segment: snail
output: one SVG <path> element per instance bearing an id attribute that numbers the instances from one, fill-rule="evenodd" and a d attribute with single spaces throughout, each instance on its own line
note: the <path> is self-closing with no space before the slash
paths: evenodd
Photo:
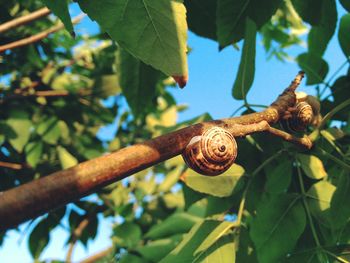
<path id="1" fill-rule="evenodd" d="M 218 127 L 214 127 L 207 130 L 200 136 L 196 136 L 192 138 L 182 154 L 184 160 L 189 167 L 200 174 L 212 176 L 218 175 L 226 171 L 234 162 L 237 156 L 237 144 L 235 138 L 225 129 Z"/>
<path id="2" fill-rule="evenodd" d="M 313 96 L 308 95 L 303 92 L 296 92 L 296 96 L 297 100 L 295 108 L 291 111 L 291 115 L 286 119 L 281 121 L 282 127 L 286 130 L 292 132 L 299 132 L 303 131 L 310 125 L 316 125 L 318 117 L 320 113 L 320 104 L 317 99 Z"/>

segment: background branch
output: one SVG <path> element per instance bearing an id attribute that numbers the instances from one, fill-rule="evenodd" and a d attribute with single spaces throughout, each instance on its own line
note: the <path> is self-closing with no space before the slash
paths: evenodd
<path id="1" fill-rule="evenodd" d="M 178 155 L 182 153 L 192 137 L 200 135 L 209 128 L 216 127 L 221 127 L 231 132 L 234 137 L 242 137 L 255 132 L 265 131 L 269 129 L 269 125 L 277 122 L 289 108 L 295 104 L 296 100 L 294 91 L 304 74 L 300 72 L 297 77 L 292 83 L 278 98 L 273 104 L 264 111 L 233 118 L 199 123 L 144 142 L 127 147 L 113 153 L 81 163 L 76 166 L 30 182 L 4 192 L 0 193 L 0 230 L 13 227 L 18 224 L 85 196 L 113 182 L 118 181 L 137 172 Z"/>
<path id="2" fill-rule="evenodd" d="M 60 22 L 59 24 L 39 33 L 35 35 L 16 41 L 3 45 L 0 46 L 0 53 L 5 51 L 8 50 L 28 45 L 32 44 L 41 40 L 45 38 L 49 35 L 60 30 L 64 28 L 64 24 Z M 85 15 L 83 14 L 76 17 L 72 20 L 72 23 L 75 24 L 79 22 Z"/>
<path id="3" fill-rule="evenodd" d="M 49 15 L 51 12 L 48 8 L 44 7 L 45 8 L 42 8 L 29 14 L 19 17 L 7 22 L 0 25 L 0 33 L 2 33 L 19 26 L 29 23 L 38 19 L 45 16 Z"/>

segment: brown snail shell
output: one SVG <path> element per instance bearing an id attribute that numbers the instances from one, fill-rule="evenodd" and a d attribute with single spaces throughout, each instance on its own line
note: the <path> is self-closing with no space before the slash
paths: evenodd
<path id="1" fill-rule="evenodd" d="M 282 122 L 282 125 L 285 130 L 293 132 L 299 132 L 304 131 L 307 127 L 307 126 L 311 125 L 314 119 L 314 114 L 313 109 L 311 105 L 305 101 L 301 101 L 296 104 L 296 108 L 294 112 L 293 111 L 292 116 L 291 118 L 287 120 Z"/>
<path id="2" fill-rule="evenodd" d="M 200 174 L 212 176 L 218 175 L 226 171 L 234 162 L 237 156 L 237 144 L 231 133 L 224 129 L 219 127 L 213 127 L 204 132 L 201 136 L 197 136 L 193 137 L 185 149 L 182 155 L 184 160 L 189 167 Z"/>

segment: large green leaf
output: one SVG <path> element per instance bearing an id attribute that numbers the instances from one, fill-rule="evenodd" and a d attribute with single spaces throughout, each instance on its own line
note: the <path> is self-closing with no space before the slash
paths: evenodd
<path id="1" fill-rule="evenodd" d="M 255 63 L 256 41 L 256 35 L 257 29 L 255 23 L 251 19 L 247 18 L 246 23 L 246 29 L 244 35 L 244 43 L 242 52 L 241 59 L 237 75 L 233 87 L 232 94 L 235 99 L 244 99 L 252 85 L 254 79 L 255 69 Z"/>
<path id="2" fill-rule="evenodd" d="M 74 35 L 74 31 L 69 12 L 68 7 L 68 1 L 66 0 L 61 0 L 57 1 L 53 0 L 40 0 L 57 16 L 58 16 L 65 26 L 65 27 L 69 33 L 70 32 L 73 36 Z"/>
<path id="3" fill-rule="evenodd" d="M 9 139 L 10 144 L 19 152 L 21 153 L 22 152 L 24 147 L 28 141 L 30 136 L 31 130 L 30 131 L 31 126 L 31 122 L 29 119 L 29 114 L 26 112 L 18 110 L 12 110 L 9 117 L 6 121 L 6 124 L 10 127 L 15 134 L 9 134 L 11 135 Z"/>
<path id="4" fill-rule="evenodd" d="M 342 6 L 349 12 L 350 12 L 350 0 L 339 0 Z"/>
<path id="5" fill-rule="evenodd" d="M 113 235 L 112 239 L 116 245 L 124 247 L 131 248 L 135 247 L 137 245 L 141 238 L 142 233 L 139 225 L 130 222 L 126 222 L 120 225 L 119 225 L 113 229 L 114 234 Z"/>
<path id="6" fill-rule="evenodd" d="M 323 178 L 328 175 L 327 174 L 324 168 L 322 161 L 317 157 L 313 155 L 299 154 L 298 153 L 297 157 L 300 163 L 301 167 L 307 176 L 313 179 L 319 179 Z"/>
<path id="7" fill-rule="evenodd" d="M 232 167 L 222 174 L 218 176 L 205 176 L 201 175 L 188 168 L 183 177 L 184 183 L 189 187 L 199 192 L 208 194 L 219 197 L 224 197 L 229 196 L 235 191 L 239 190 L 241 185 L 239 183 L 240 178 L 244 175 L 244 170 L 241 166 L 234 164 Z"/>
<path id="8" fill-rule="evenodd" d="M 326 181 L 321 181 L 312 185 L 312 187 L 308 190 L 307 195 L 309 197 L 308 202 L 311 212 L 317 220 L 325 225 L 331 226 L 333 220 L 330 215 L 330 204 L 334 193 L 336 189 L 336 187 L 330 183 Z"/>
<path id="9" fill-rule="evenodd" d="M 311 24 L 312 25 L 316 25 L 320 23 L 322 11 L 323 2 L 329 0 L 291 0 L 295 9 L 302 18 L 305 21 Z"/>
<path id="10" fill-rule="evenodd" d="M 257 255 L 260 263 L 271 263 L 278 262 L 290 252 L 291 252 L 300 236 L 304 230 L 306 223 L 306 218 L 300 196 L 291 194 L 286 194 L 284 195 L 272 196 L 261 201 L 256 213 L 256 217 L 252 220 L 251 225 L 250 235 L 256 247 Z"/>
<path id="11" fill-rule="evenodd" d="M 159 71 L 145 64 L 138 59 L 134 57 L 124 50 L 120 50 L 119 55 L 117 61 L 117 69 L 119 72 L 119 81 L 123 94 L 126 98 L 128 103 L 134 114 L 137 117 L 141 115 L 145 115 L 155 109 L 156 95 L 156 85 L 162 75 Z"/>
<path id="12" fill-rule="evenodd" d="M 101 0 L 97 3 L 93 0 L 77 0 L 80 6 L 92 19 L 97 21 L 102 28 L 106 32 L 125 49 L 133 55 L 145 63 L 150 65 L 168 75 L 187 78 L 187 58 L 186 54 L 187 48 L 187 34 L 186 11 L 184 6 L 180 0 L 160 0 L 156 1 L 148 0 Z"/>
<path id="13" fill-rule="evenodd" d="M 247 25 L 247 18 L 254 21 L 257 27 L 259 28 L 268 21 L 275 12 L 282 1 L 280 0 L 249 0 L 245 1 L 239 0 L 218 0 L 217 11 L 217 35 L 219 43 L 221 47 L 225 47 L 241 40 L 244 36 L 245 29 Z"/>
<path id="14" fill-rule="evenodd" d="M 201 255 L 194 260 L 197 262 L 213 262 L 228 263 L 232 263 L 236 262 L 236 246 L 234 242 L 234 235 L 230 234 L 231 235 L 226 235 L 221 238 L 218 240 L 210 247 L 207 250 L 203 251 Z"/>
<path id="15" fill-rule="evenodd" d="M 144 246 L 135 249 L 143 256 L 143 257 L 152 262 L 158 262 L 175 248 L 178 243 L 182 240 L 183 236 L 182 234 L 177 234 L 175 235 L 165 239 L 160 239 L 153 241 L 149 242 Z"/>
<path id="16" fill-rule="evenodd" d="M 337 13 L 335 0 L 324 0 L 317 4 L 322 6 L 321 20 L 319 24 L 312 27 L 309 33 L 308 38 L 308 46 L 309 52 L 319 56 L 322 56 L 326 49 L 329 42 L 333 35 L 335 31 L 337 20 Z"/>
<path id="17" fill-rule="evenodd" d="M 331 206 L 330 210 L 332 217 L 332 226 L 335 228 L 344 227 L 349 220 L 350 218 L 350 207 L 348 201 L 349 203 L 350 197 L 350 180 L 349 173 L 343 173 L 339 180 L 337 184 L 337 187 L 331 200 Z"/>
<path id="18" fill-rule="evenodd" d="M 288 160 L 284 160 L 279 164 L 272 169 L 267 172 L 267 180 L 265 186 L 265 190 L 270 193 L 276 193 L 274 194 L 286 192 L 290 184 L 292 177 L 292 166 L 290 161 Z"/>
<path id="19" fill-rule="evenodd" d="M 209 252 L 211 246 L 217 244 L 218 240 L 226 234 L 235 225 L 231 222 L 212 220 L 207 220 L 203 222 L 197 223 L 174 250 L 164 258 L 161 262 L 165 263 L 180 262 L 195 262 L 203 256 L 205 256 L 206 251 Z M 223 261 L 226 262 L 234 262 L 234 258 L 227 258 L 231 261 Z M 218 252 L 219 254 L 222 252 Z"/>
<path id="20" fill-rule="evenodd" d="M 311 85 L 315 84 L 322 83 L 329 70 L 328 63 L 320 57 L 311 53 L 302 53 L 304 54 L 300 54 L 297 58 L 297 61 L 300 67 L 306 72 L 307 80 L 306 84 Z"/>
<path id="21" fill-rule="evenodd" d="M 203 221 L 200 217 L 194 216 L 187 213 L 182 212 L 180 213 L 176 213 L 172 215 L 162 222 L 153 226 L 146 234 L 145 236 L 152 239 L 156 239 L 173 235 L 175 234 L 184 233 L 188 232 L 192 227 L 195 223 Z"/>
<path id="22" fill-rule="evenodd" d="M 187 20 L 189 29 L 200 36 L 206 37 L 215 40 L 217 39 L 216 34 L 216 10 L 217 0 L 185 0 L 184 3 L 186 7 L 187 11 Z"/>
<path id="23" fill-rule="evenodd" d="M 350 56 L 350 36 L 349 32 L 350 24 L 350 14 L 343 15 L 340 21 L 338 36 L 339 43 L 343 52 L 347 58 L 348 57 Z"/>

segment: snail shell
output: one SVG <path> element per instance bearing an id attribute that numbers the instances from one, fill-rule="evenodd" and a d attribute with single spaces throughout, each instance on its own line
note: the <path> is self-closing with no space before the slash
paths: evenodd
<path id="1" fill-rule="evenodd" d="M 185 149 L 182 155 L 184 160 L 189 167 L 200 174 L 212 176 L 220 174 L 226 171 L 234 162 L 237 156 L 237 144 L 232 134 L 223 128 L 213 127 L 204 132 L 201 136 L 197 136 L 193 137 Z"/>
<path id="2" fill-rule="evenodd" d="M 282 122 L 282 125 L 285 130 L 293 132 L 297 132 L 304 131 L 307 127 L 307 126 L 311 125 L 314 119 L 314 114 L 313 109 L 311 105 L 305 101 L 301 101 L 296 104 L 296 108 L 294 112 L 293 111 L 292 116 L 291 118 L 287 120 Z"/>

